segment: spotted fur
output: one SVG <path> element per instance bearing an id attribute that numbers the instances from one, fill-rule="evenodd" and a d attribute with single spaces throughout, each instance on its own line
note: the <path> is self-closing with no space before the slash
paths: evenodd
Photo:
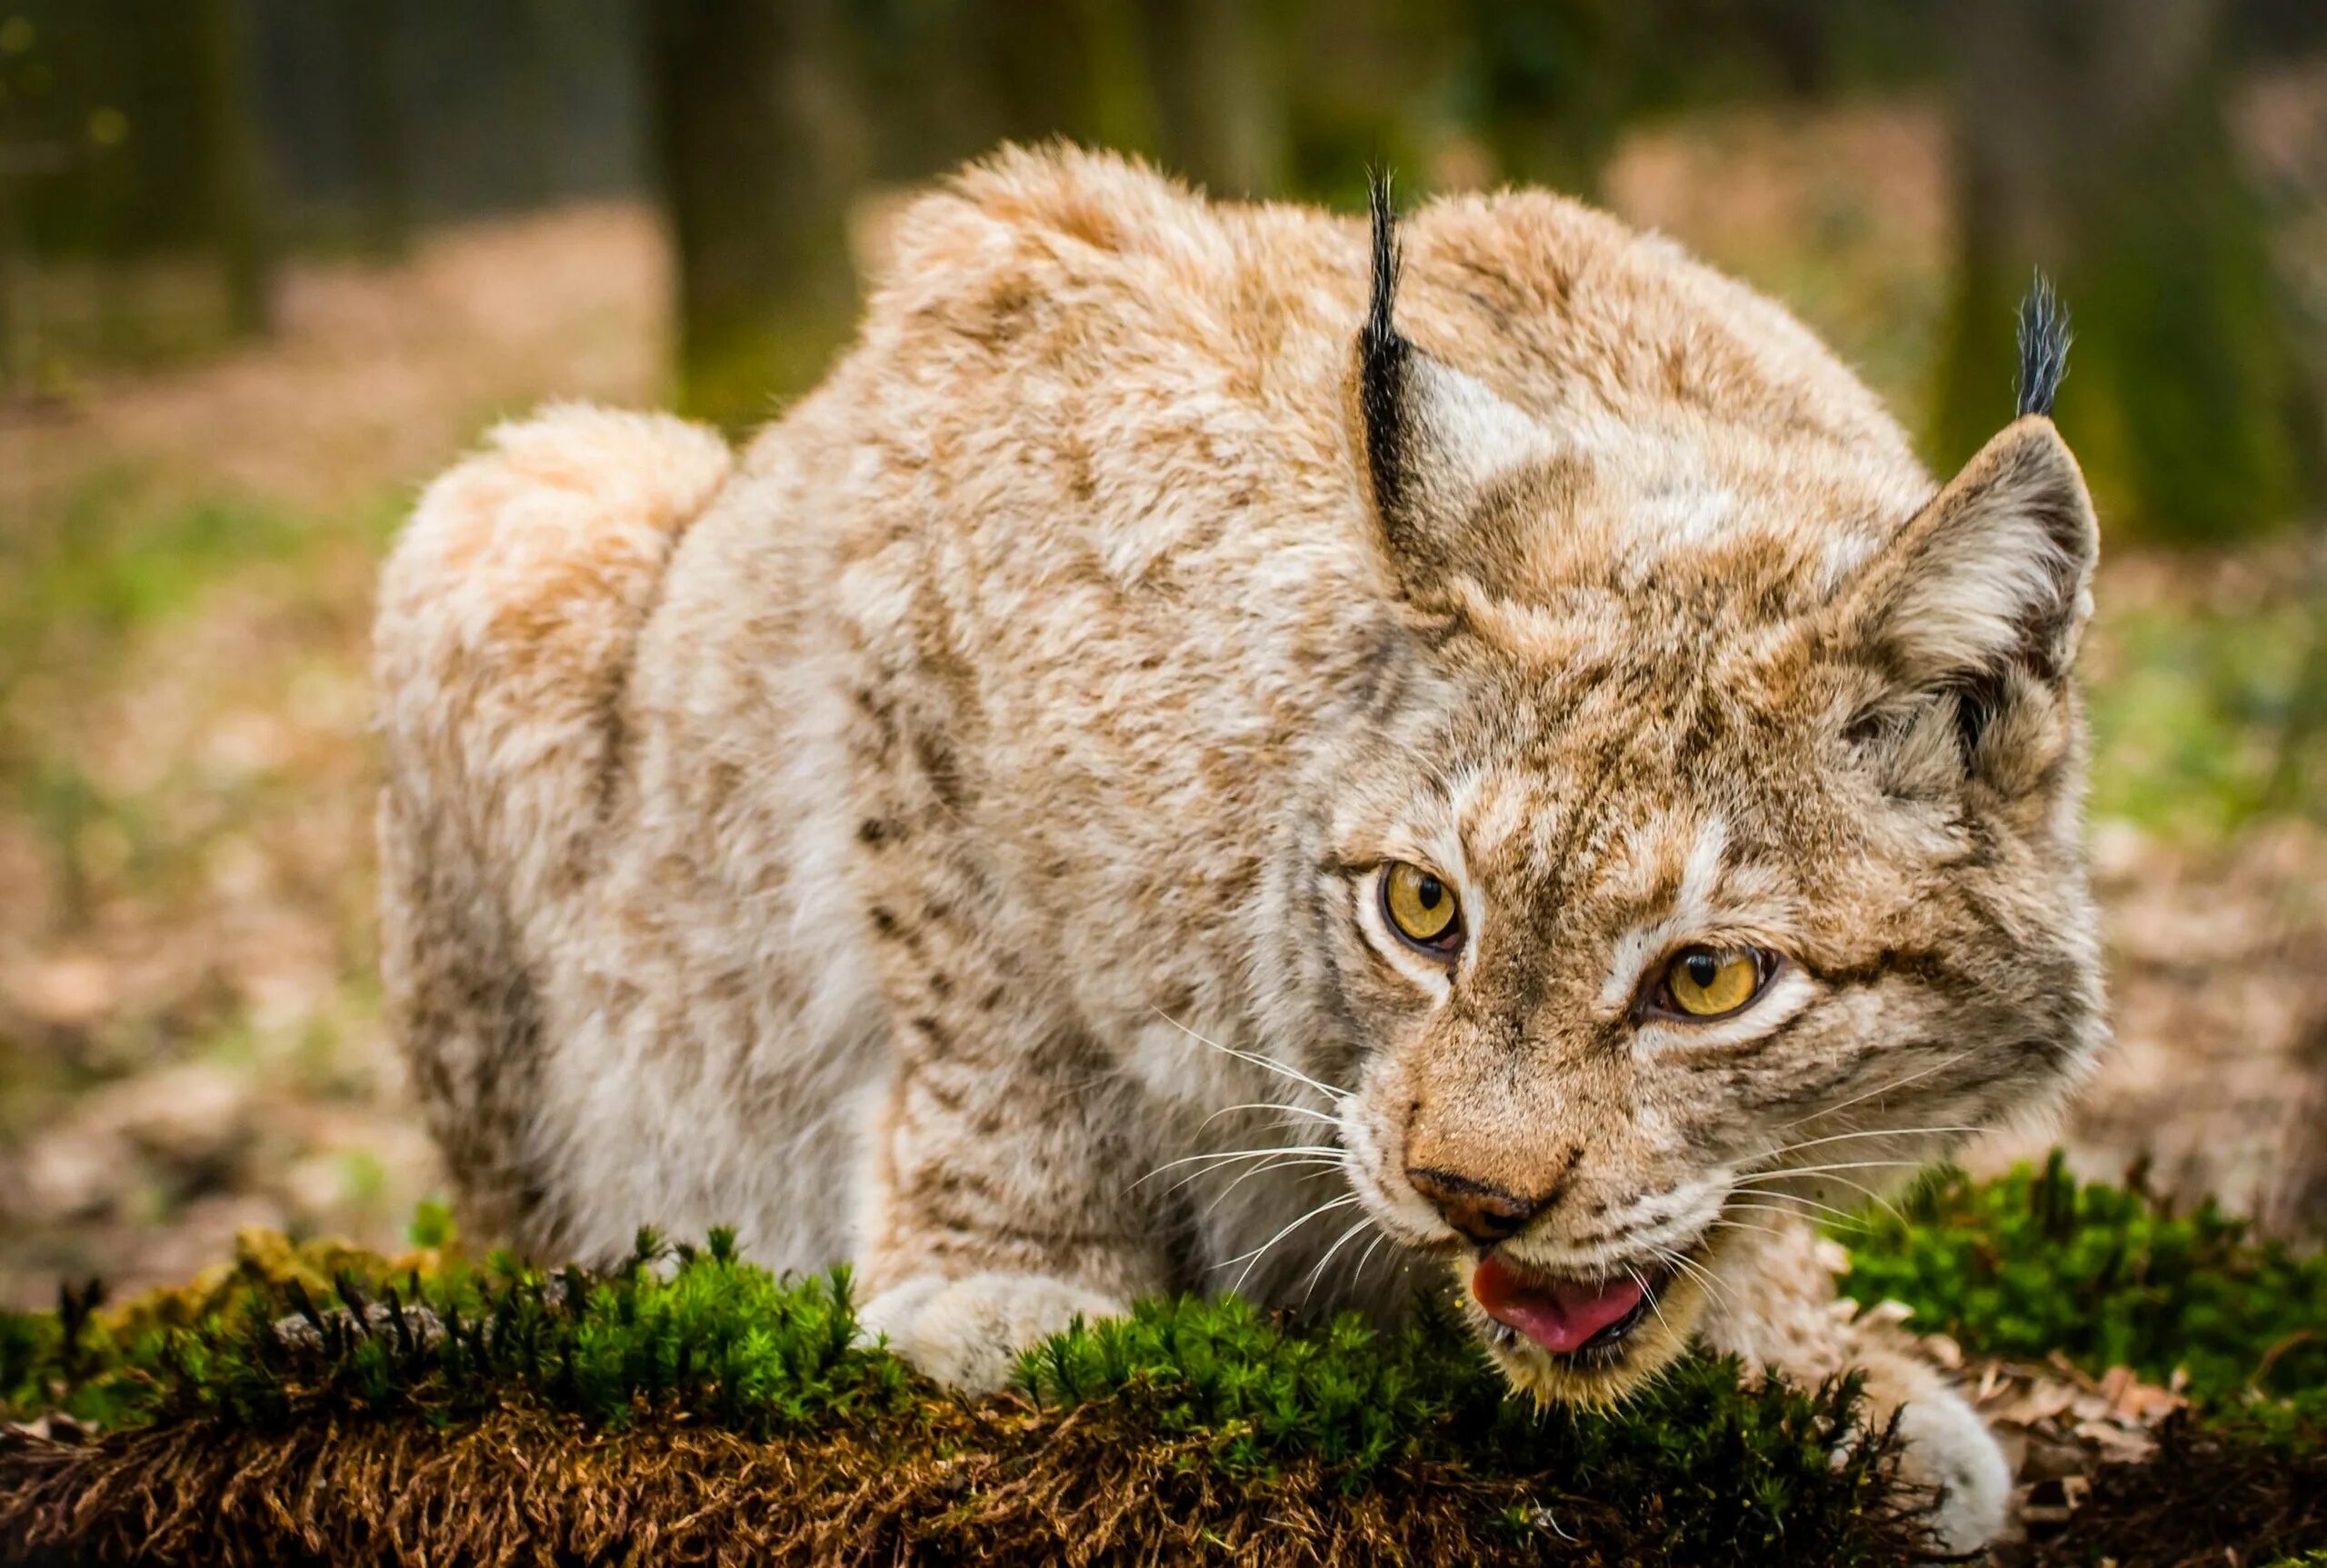
<path id="1" fill-rule="evenodd" d="M 430 490 L 387 571 L 378 634 L 389 776 L 382 810 L 389 1004 L 471 1210 L 534 1251 L 608 1259 L 646 1222 L 683 1233 L 735 1223 L 751 1254 L 784 1269 L 855 1262 L 874 1325 L 939 1377 L 991 1387 L 1025 1344 L 1148 1291 L 1236 1287 L 1266 1303 L 1394 1313 L 1417 1280 L 1464 1279 L 1478 1254 L 1406 1173 L 1533 1209 L 1504 1256 L 1567 1277 L 1684 1263 L 1613 1356 L 1558 1359 L 1478 1318 L 1513 1385 L 1548 1398 L 1612 1398 L 1694 1338 L 1800 1376 L 1861 1363 L 1949 1496 L 1939 1534 L 1968 1545 L 2001 1523 L 2002 1464 L 1969 1410 L 1909 1346 L 1836 1317 L 1802 1219 L 1889 1186 L 1978 1127 L 2042 1114 L 2102 1038 L 2093 924 L 2077 846 L 2082 744 L 2071 671 L 2089 603 L 2095 529 L 2073 459 L 2041 416 L 2013 423 L 1948 486 L 1934 487 L 1872 395 L 1777 306 L 1586 207 L 1538 192 L 1437 200 L 1393 230 L 1295 207 L 1216 205 L 1114 157 L 1006 151 L 909 209 L 854 350 L 738 457 L 673 421 L 567 409 L 512 428 Z M 1642 1007 L 1662 962 L 1688 942 L 1756 944 L 1782 958 L 1756 1005 L 1719 1024 L 1681 1024 Z M 1375 895 L 1387 861 L 1424 864 L 1460 897 L 1467 939 L 1451 964 L 1398 942 Z"/>

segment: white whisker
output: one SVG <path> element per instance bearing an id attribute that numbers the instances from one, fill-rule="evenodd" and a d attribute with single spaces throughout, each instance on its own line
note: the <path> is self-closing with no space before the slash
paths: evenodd
<path id="1" fill-rule="evenodd" d="M 1207 1204 L 1203 1212 L 1208 1214 L 1215 1211 L 1243 1182 L 1253 1176 L 1276 1170 L 1302 1166 L 1339 1170 L 1346 1170 L 1346 1161 L 1339 1158 L 1328 1160 L 1307 1157 L 1251 1167 L 1235 1177 Z"/>
<path id="2" fill-rule="evenodd" d="M 1335 1145 L 1272 1145 L 1256 1149 L 1203 1153 L 1165 1162 L 1156 1166 L 1134 1183 L 1134 1187 L 1166 1171 L 1187 1164 L 1223 1163 L 1249 1159 L 1263 1159 L 1289 1154 L 1309 1154 L 1340 1156 L 1343 1152 Z"/>
<path id="3" fill-rule="evenodd" d="M 1234 1048 L 1211 1039 L 1174 1018 L 1159 1007 L 1151 1009 L 1164 1021 L 1202 1044 L 1223 1054 L 1307 1086 L 1333 1100 L 1340 1098 L 1340 1093 L 1290 1066 L 1261 1054 Z"/>
<path id="4" fill-rule="evenodd" d="M 1750 1163 L 1757 1164 L 1763 1161 L 1778 1159 L 1791 1154 L 1829 1144 L 1868 1138 L 1906 1138 L 1951 1134 L 1979 1134 L 1988 1129 L 1969 1125 L 1938 1125 L 1898 1128 L 1884 1128 L 1837 1134 L 1783 1145 L 1769 1152 Z"/>
<path id="5" fill-rule="evenodd" d="M 1653 1253 L 1698 1280 L 1710 1294 L 1725 1305 L 1733 1306 L 1733 1300 L 1708 1269 L 1692 1260 L 1677 1250 L 1659 1245 L 1652 1248 Z"/>
<path id="6" fill-rule="evenodd" d="M 1296 1116 L 1303 1116 L 1339 1126 L 1338 1117 L 1311 1108 L 1272 1103 L 1249 1103 L 1221 1108 L 1205 1118 L 1199 1125 L 1199 1131 L 1223 1116 L 1241 1111 L 1262 1110 L 1276 1111 Z"/>
<path id="7" fill-rule="evenodd" d="M 1344 1232 L 1327 1251 L 1306 1276 L 1307 1283 L 1302 1299 L 1304 1305 L 1310 1300 L 1326 1267 L 1334 1254 L 1352 1239 L 1370 1225 L 1371 1220 L 1362 1215 L 1360 1219 Z"/>
<path id="8" fill-rule="evenodd" d="M 1839 1222 L 1862 1226 L 1866 1223 L 1862 1215 L 1791 1193 L 1761 1192 L 1752 1189 L 1738 1189 L 1760 1196 L 1778 1198 L 1821 1211 Z M 1799 1209 L 1772 1204 L 1749 1203 L 1726 1205 L 1743 1209 L 1774 1213 L 1799 1219 L 1808 1217 Z"/>
<path id="9" fill-rule="evenodd" d="M 1635 1269 L 1626 1264 L 1625 1273 L 1642 1292 L 1653 1313 L 1658 1317 L 1660 1323 L 1670 1333 L 1671 1324 L 1663 1313 L 1655 1293 L 1650 1286 L 1647 1280 Z"/>
<path id="10" fill-rule="evenodd" d="M 1876 1169 L 1921 1169 L 1925 1162 L 1912 1160 L 1876 1160 L 1807 1166 L 1775 1166 L 1754 1172 L 1749 1179 L 1776 1176 L 1807 1175 L 1843 1171 Z"/>
<path id="11" fill-rule="evenodd" d="M 1230 1288 L 1232 1293 L 1241 1293 L 1244 1283 L 1263 1254 L 1302 1225 L 1324 1213 L 1358 1203 L 1357 1194 L 1350 1193 L 1320 1204 L 1299 1216 L 1262 1244 L 1247 1253 L 1212 1266 L 1216 1271 L 1242 1262 L 1246 1266 Z"/>
<path id="12" fill-rule="evenodd" d="M 1828 1179 L 1861 1193 L 1903 1223 L 1906 1218 L 1886 1196 L 1863 1183 L 1843 1175 L 1833 1174 L 1845 1170 L 1868 1168 L 1872 1165 L 1891 1166 L 1912 1164 L 1905 1162 L 1879 1162 L 1867 1164 L 1847 1164 L 1794 1169 L 1781 1169 L 1762 1174 L 1764 1178 L 1825 1174 Z M 1737 1185 L 1733 1191 L 1746 1194 L 1774 1197 L 1795 1197 L 1794 1193 L 1781 1189 L 1773 1190 L 1749 1181 Z"/>
<path id="13" fill-rule="evenodd" d="M 1796 1126 L 1844 1110 L 1941 1072 L 1975 1054 L 1973 1049 L 1968 1048 L 1929 1067 L 1888 1083 L 1830 1107 L 1825 1107 L 1791 1122 L 1781 1124 L 1783 1127 Z"/>

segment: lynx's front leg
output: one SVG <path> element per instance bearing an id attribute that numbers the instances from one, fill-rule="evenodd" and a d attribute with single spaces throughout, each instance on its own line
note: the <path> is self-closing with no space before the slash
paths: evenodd
<path id="1" fill-rule="evenodd" d="M 994 1020 L 919 1012 L 903 1021 L 899 1070 L 877 1138 L 875 1176 L 860 1266 L 869 1297 L 863 1322 L 925 1373 L 963 1389 L 987 1393 L 1004 1383 L 1019 1353 L 1080 1319 L 1122 1315 L 1134 1297 L 1162 1288 L 1167 1276 L 1157 1223 L 1129 1189 L 1142 1165 L 1124 1132 L 1131 1114 L 1105 1086 L 1103 1066 L 1068 1044 L 1022 1037 L 1012 1029 L 1005 1001 L 997 1000 Z"/>
<path id="2" fill-rule="evenodd" d="M 1833 1276 L 1818 1258 L 1815 1235 L 1806 1223 L 1789 1223 L 1742 1267 L 1731 1269 L 1700 1330 L 1700 1338 L 1715 1352 L 1737 1354 L 1751 1370 L 1772 1369 L 1797 1385 L 1813 1387 L 1827 1378 L 1858 1368 L 1865 1373 L 1866 1423 L 1879 1427 L 1899 1411 L 1903 1480 L 1935 1493 L 1938 1501 L 1928 1523 L 1936 1545 L 1949 1554 L 1973 1552 L 1995 1539 L 2005 1526 L 2012 1480 L 2000 1447 L 1974 1410 L 1903 1331 L 1885 1325 L 1850 1320 L 1836 1311 Z"/>
<path id="3" fill-rule="evenodd" d="M 998 940 L 958 912 L 992 905 L 933 862 L 902 856 L 872 884 L 884 889 L 869 913 L 894 1032 L 894 1075 L 873 1137 L 874 1170 L 858 1260 L 866 1325 L 928 1375 L 967 1391 L 989 1392 L 1004 1383 L 1019 1353 L 1080 1319 L 1121 1315 L 1134 1297 L 1164 1288 L 1168 1275 L 1164 1225 L 1150 1187 L 1134 1185 L 1157 1160 L 1143 1142 L 1132 1090 L 1073 1025 L 1046 1009 Z M 886 824 L 861 836 L 876 846 L 894 827 Z"/>

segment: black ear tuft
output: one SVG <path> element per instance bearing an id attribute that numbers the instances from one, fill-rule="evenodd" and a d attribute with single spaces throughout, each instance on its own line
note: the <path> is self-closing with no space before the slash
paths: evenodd
<path id="1" fill-rule="evenodd" d="M 1365 429 L 1368 463 L 1377 507 L 1386 514 L 1398 507 L 1404 464 L 1403 414 L 1406 375 L 1413 346 L 1395 328 L 1393 313 L 1402 260 L 1388 173 L 1379 170 L 1371 180 L 1371 288 L 1368 312 L 1361 334 L 1360 404 Z"/>
<path id="2" fill-rule="evenodd" d="M 2064 379 L 2072 337 L 2068 315 L 2051 282 L 2040 269 L 2033 275 L 2031 287 L 2019 307 L 2017 330 L 2018 361 L 2016 389 L 2017 415 L 2052 415 L 2059 384 Z"/>
<path id="3" fill-rule="evenodd" d="M 1399 332 L 1395 318 L 1402 279 L 1402 245 L 1388 178 L 1378 174 L 1371 183 L 1370 293 L 1340 393 L 1352 446 L 1363 448 L 1353 478 L 1368 490 L 1379 535 L 1401 591 L 1412 602 L 1427 598 L 1455 574 L 1484 584 L 1505 564 L 1495 554 L 1499 534 L 1475 527 L 1479 508 L 1490 491 L 1549 461 L 1558 454 L 1552 433 L 1475 376 L 1439 360 Z"/>

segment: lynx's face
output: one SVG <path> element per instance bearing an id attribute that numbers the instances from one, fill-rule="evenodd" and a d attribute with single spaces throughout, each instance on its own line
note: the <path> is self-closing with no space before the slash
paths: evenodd
<path id="1" fill-rule="evenodd" d="M 2046 1104 L 2089 1048 L 2097 1010 L 2090 920 L 2062 811 L 2075 772 L 2065 705 L 2015 720 L 2034 735 L 1999 734 L 1992 719 L 1965 762 L 1955 696 L 1941 694 L 1893 719 L 1862 720 L 1880 677 L 1847 657 L 1813 664 L 1794 649 L 1773 658 L 1673 651 L 1665 660 L 1572 674 L 1513 671 L 1492 679 L 1416 753 L 1369 759 L 1369 782 L 1348 792 L 1319 881 L 1340 918 L 1344 1002 L 1368 1047 L 1342 1122 L 1359 1189 L 1376 1222 L 1401 1242 L 1451 1257 L 1488 1342 L 1521 1385 L 1562 1397 L 1612 1393 L 1679 1350 L 1733 1247 L 1750 1247 L 1773 1211 L 1853 1208 L 1964 1135 Z M 2047 778 L 2031 797 L 2008 798 L 1994 781 L 2003 772 Z M 1929 779 L 1903 777 L 1923 747 L 1937 754 Z"/>
<path id="2" fill-rule="evenodd" d="M 1611 1398 L 1680 1352 L 1734 1253 L 1751 1250 L 1775 1215 L 1852 1208 L 1980 1129 L 2042 1111 L 2093 1051 L 2100 1027 L 2097 956 L 2076 842 L 2082 751 L 2070 668 L 2088 604 L 2095 532 L 2075 463 L 2042 418 L 2012 424 L 1937 497 L 1881 515 L 1885 497 L 1853 486 L 1845 455 L 1659 449 L 1581 451 L 1394 336 L 1387 373 L 1371 326 L 1359 366 L 1373 493 L 1433 716 L 1368 740 L 1345 771 L 1311 874 L 1340 1017 L 1357 1054 L 1339 1123 L 1365 1209 L 1396 1240 L 1450 1259 L 1478 1330 L 1515 1384 L 1547 1399 Z"/>

